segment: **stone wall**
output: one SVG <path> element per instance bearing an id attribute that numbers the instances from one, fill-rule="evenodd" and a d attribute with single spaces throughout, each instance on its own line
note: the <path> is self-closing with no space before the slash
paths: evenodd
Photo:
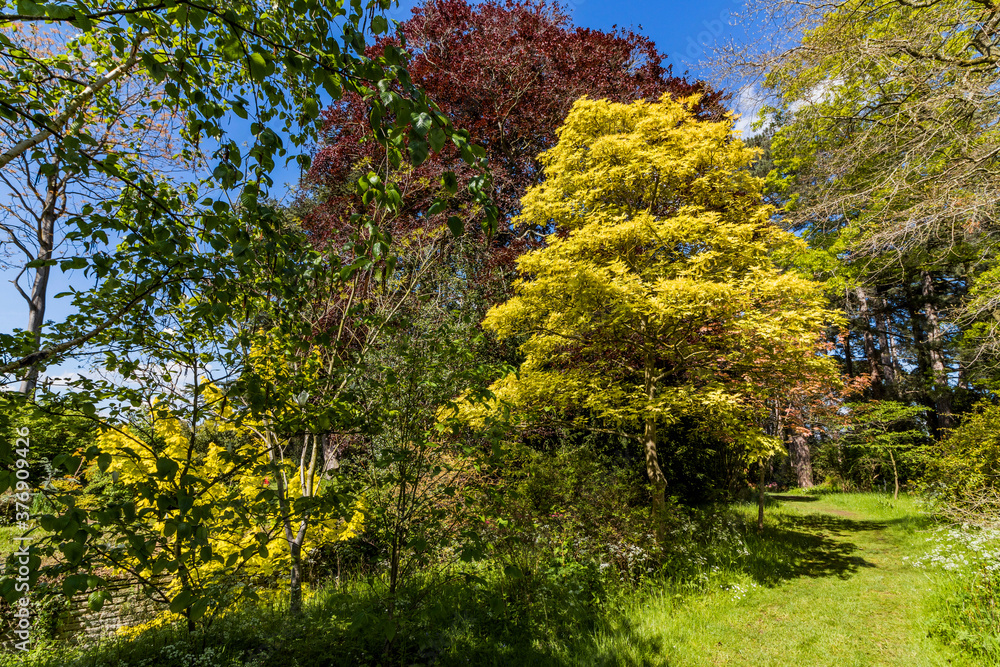
<path id="1" fill-rule="evenodd" d="M 127 577 L 110 577 L 108 588 L 113 598 L 105 603 L 100 611 L 92 611 L 88 605 L 88 592 L 75 595 L 67 601 L 60 593 L 54 592 L 48 596 L 31 595 L 30 615 L 32 623 L 31 635 L 32 642 L 55 638 L 74 643 L 94 640 L 114 634 L 120 627 L 137 625 L 148 621 L 165 608 L 164 604 L 149 599 L 135 580 Z M 7 649 L 11 648 L 15 639 L 13 632 L 13 607 L 0 599 L 0 647 Z M 160 583 L 167 583 L 170 577 L 162 577 Z"/>
<path id="2" fill-rule="evenodd" d="M 70 641 L 89 641 L 113 634 L 121 627 L 137 625 L 149 620 L 166 607 L 162 603 L 149 599 L 142 591 L 140 585 L 130 578 L 111 578 L 107 589 L 112 595 L 112 600 L 106 602 L 99 611 L 92 611 L 88 605 L 88 593 L 81 593 L 73 596 L 69 602 L 63 620 L 59 625 L 58 638 Z"/>

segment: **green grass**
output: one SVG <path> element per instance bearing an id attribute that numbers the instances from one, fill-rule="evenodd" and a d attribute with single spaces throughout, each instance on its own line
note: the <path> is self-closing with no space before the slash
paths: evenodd
<path id="1" fill-rule="evenodd" d="M 782 496 L 769 508 L 763 535 L 748 534 L 744 561 L 711 573 L 703 594 L 685 597 L 666 589 L 623 601 L 618 611 L 596 635 L 592 662 L 627 665 L 668 665 L 675 667 L 702 665 L 808 666 L 941 665 L 975 664 L 928 636 L 930 611 L 938 583 L 903 559 L 922 554 L 929 521 L 918 514 L 911 499 L 871 494 L 814 495 L 790 493 Z M 749 506 L 738 509 L 750 519 L 756 509 Z"/>
<path id="2" fill-rule="evenodd" d="M 15 551 L 20 548 L 20 543 L 13 538 L 22 535 L 24 531 L 15 526 L 0 526 L 0 562 L 6 559 L 7 555 Z"/>
<path id="3" fill-rule="evenodd" d="M 306 617 L 291 623 L 283 604 L 249 605 L 191 637 L 179 628 L 159 628 L 130 641 L 114 640 L 97 647 L 49 650 L 24 663 L 36 667 L 109 665 L 159 667 L 185 664 L 210 666 L 409 665 L 661 665 L 675 667 L 714 665 L 783 666 L 986 665 L 985 657 L 967 658 L 934 637 L 947 635 L 932 629 L 941 619 L 941 596 L 950 580 L 909 563 L 926 552 L 930 524 L 911 499 L 872 494 L 816 494 L 796 492 L 775 496 L 768 506 L 764 533 L 755 531 L 756 507 L 741 504 L 711 518 L 711 540 L 682 553 L 704 555 L 704 568 L 675 569 L 670 577 L 654 575 L 638 585 L 616 585 L 600 578 L 596 566 L 554 561 L 526 578 L 508 578 L 498 567 L 486 571 L 475 586 L 456 581 L 442 583 L 430 594 L 416 587 L 402 597 L 423 596 L 419 610 L 389 633 L 382 600 L 361 582 L 321 591 L 309 604 Z M 386 637 L 392 634 L 392 648 L 386 653 Z"/>

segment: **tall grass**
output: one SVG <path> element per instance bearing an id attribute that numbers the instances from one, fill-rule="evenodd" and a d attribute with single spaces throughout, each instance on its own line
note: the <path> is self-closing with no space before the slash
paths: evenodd
<path id="1" fill-rule="evenodd" d="M 930 539 L 931 548 L 913 562 L 935 576 L 936 585 L 932 632 L 942 640 L 958 647 L 965 653 L 974 656 L 980 664 L 1000 665 L 1000 531 L 966 525 L 939 528 Z"/>

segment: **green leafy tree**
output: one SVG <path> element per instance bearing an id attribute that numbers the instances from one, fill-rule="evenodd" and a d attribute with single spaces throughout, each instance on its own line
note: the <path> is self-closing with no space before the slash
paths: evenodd
<path id="1" fill-rule="evenodd" d="M 814 250 L 812 269 L 832 277 L 829 284 L 853 322 L 842 347 L 848 372 L 874 376 L 869 394 L 876 399 L 905 401 L 916 393 L 926 406 L 934 437 L 942 438 L 969 401 L 970 383 L 994 371 L 982 362 L 995 361 L 998 301 L 995 239 L 989 227 L 997 215 L 998 185 L 997 85 L 1000 75 L 997 57 L 1000 35 L 995 4 L 978 0 L 914 1 L 844 0 L 832 3 L 809 0 L 756 0 L 750 4 L 753 20 L 771 22 L 761 34 L 782 36 L 756 55 L 744 44 L 724 48 L 724 60 L 741 75 L 760 79 L 773 107 L 765 112 L 774 123 L 770 185 L 784 206 L 783 222 L 807 239 Z"/>
<path id="2" fill-rule="evenodd" d="M 864 404 L 856 404 L 848 406 L 851 410 L 851 424 L 846 440 L 848 445 L 862 449 L 881 460 L 888 458 L 894 481 L 894 499 L 898 497 L 900 486 L 899 461 L 905 457 L 912 455 L 914 448 L 926 438 L 926 433 L 920 429 L 918 419 L 927 410 L 922 406 L 907 405 L 897 402 L 886 401 Z"/>
<path id="3" fill-rule="evenodd" d="M 282 159 L 308 166 L 305 148 L 315 136 L 322 96 L 359 95 L 371 105 L 370 123 L 374 138 L 385 146 L 391 162 L 421 164 L 428 154 L 424 138 L 432 129 L 461 146 L 470 163 L 480 164 L 466 140 L 408 79 L 403 48 L 389 45 L 377 56 L 366 55 L 365 33 L 386 33 L 388 0 L 357 2 L 235 3 L 219 8 L 184 1 L 170 5 L 82 0 L 68 4 L 5 1 L 0 7 L 0 29 L 52 22 L 65 31 L 61 48 L 37 47 L 27 30 L 0 30 L 0 121 L 4 128 L 0 170 L 16 160 L 28 159 L 42 178 L 67 169 L 118 185 L 118 193 L 91 204 L 66 220 L 66 238 L 81 250 L 57 260 L 44 253 L 28 264 L 29 270 L 58 263 L 62 270 L 84 269 L 100 289 L 76 292 L 73 301 L 80 314 L 51 326 L 41 338 L 26 331 L 0 337 L 0 374 L 7 383 L 95 341 L 120 323 L 141 331 L 148 322 L 126 321 L 146 313 L 145 306 L 158 297 L 177 304 L 188 287 L 212 276 L 214 298 L 201 303 L 206 325 L 225 315 L 236 289 L 233 284 L 254 234 L 275 235 L 275 217 L 266 202 L 275 166 Z M 98 124 L 88 123 L 87 111 L 97 102 L 104 116 L 122 119 L 122 133 L 137 130 L 163 107 L 184 120 L 177 132 L 180 154 L 209 153 L 208 174 L 170 174 L 150 170 L 120 147 L 102 147 Z M 114 91 L 130 77 L 152 80 L 164 92 L 142 99 L 148 114 Z M 360 255 L 389 241 L 369 216 L 352 218 Z M 363 197 L 400 206 L 402 195 L 393 187 L 367 187 Z M 232 115 L 246 120 L 251 140 L 246 147 L 230 126 Z M 489 181 L 481 176 L 472 189 Z"/>
<path id="4" fill-rule="evenodd" d="M 495 395 L 525 421 L 549 411 L 568 421 L 585 411 L 606 421 L 642 444 L 657 526 L 665 507 L 666 479 L 660 467 L 658 430 L 683 418 L 742 446 L 754 461 L 781 449 L 780 438 L 761 429 L 784 385 L 802 378 L 835 374 L 831 360 L 820 355 L 816 342 L 833 315 L 826 310 L 819 285 L 777 265 L 775 259 L 796 252 L 798 240 L 770 223 L 772 209 L 761 201 L 761 181 L 748 171 L 757 153 L 732 137 L 732 121 L 704 122 L 691 112 L 695 100 L 675 101 L 666 96 L 658 102 L 626 105 L 585 99 L 576 102 L 559 134 L 559 143 L 540 157 L 547 178 L 523 197 L 521 217 L 525 224 L 553 229 L 545 247 L 521 256 L 517 265 L 524 278 L 515 285 L 517 296 L 489 311 L 483 325 L 500 337 L 525 336 L 521 369 L 494 384 Z"/>
<path id="5" fill-rule="evenodd" d="M 1000 406 L 984 402 L 975 407 L 927 459 L 922 485 L 929 495 L 939 501 L 938 509 L 957 523 L 967 523 L 994 528 L 1000 523 L 1000 464 Z"/>
<path id="6" fill-rule="evenodd" d="M 52 511 L 37 519 L 52 533 L 32 556 L 32 579 L 41 574 L 39 552 L 51 557 L 52 574 L 72 573 L 65 592 L 89 589 L 102 581 L 83 576 L 120 550 L 170 572 L 216 557 L 205 549 L 212 507 L 190 503 L 235 474 L 238 463 L 219 477 L 198 469 L 201 453 L 195 443 L 206 409 L 200 393 L 211 383 L 230 383 L 246 365 L 251 343 L 281 294 L 299 289 L 297 278 L 323 270 L 335 286 L 394 273 L 389 238 L 367 214 L 351 217 L 354 232 L 342 254 L 321 260 L 316 253 L 301 252 L 299 236 L 286 234 L 285 221 L 268 199 L 274 169 L 281 159 L 309 164 L 303 152 L 315 133 L 322 96 L 358 95 L 370 103 L 372 138 L 384 146 L 390 163 L 419 165 L 427 156 L 426 134 L 445 134 L 477 170 L 485 166 L 469 143 L 408 79 L 401 47 L 389 45 L 376 55 L 366 55 L 366 34 L 387 32 L 386 2 L 231 3 L 222 8 L 187 2 L 159 4 L 81 1 L 68 4 L 21 2 L 0 4 L 0 28 L 54 22 L 70 36 L 60 49 L 34 49 L 23 30 L 0 30 L 0 122 L 5 123 L 0 170 L 19 158 L 34 161 L 41 177 L 53 172 L 54 164 L 120 185 L 114 194 L 66 219 L 67 235 L 78 253 L 29 263 L 28 269 L 57 264 L 63 270 L 83 270 L 94 288 L 72 292 L 76 314 L 46 327 L 40 339 L 24 331 L 0 335 L 0 381 L 9 384 L 81 351 L 97 352 L 108 380 L 74 382 L 73 404 L 77 415 L 119 427 L 137 406 L 163 405 L 176 420 L 190 424 L 190 446 L 171 453 L 152 449 L 157 476 L 136 487 L 158 516 L 176 517 L 181 549 L 161 549 L 152 523 L 139 531 L 132 523 L 127 502 L 102 507 L 80 502 L 82 491 L 69 488 Z M 110 114 L 121 101 L 112 88 L 132 76 L 148 78 L 164 92 L 144 100 L 151 113 L 164 108 L 184 120 L 176 136 L 182 155 L 208 154 L 208 173 L 171 174 L 149 170 L 112 147 L 95 153 L 96 138 L 84 112 L 98 98 Z M 402 192 L 369 173 L 357 185 L 365 201 L 392 209 L 402 204 Z M 110 465 L 109 452 L 94 444 L 79 456 L 66 456 L 55 462 L 69 474 Z M 186 586 L 170 603 L 192 621 L 207 608 L 208 589 L 193 589 Z M 251 138 L 247 147 L 232 129 L 232 115 L 246 120 Z M 0 489 L 17 484 L 12 467 L 0 468 Z M 24 400 L 3 391 L 0 400 L 11 405 Z M 488 186 L 488 176 L 480 174 L 471 189 Z M 124 117 L 141 120 L 143 112 L 132 108 Z M 494 207 L 481 197 L 488 222 Z M 8 461 L 13 453 L 6 446 L 0 456 Z M 343 319 L 355 314 L 348 304 Z"/>
<path id="7" fill-rule="evenodd" d="M 72 453 L 78 450 L 84 451 L 92 444 L 97 434 L 94 422 L 79 415 L 72 403 L 55 397 L 49 397 L 44 402 L 20 406 L 18 410 L 0 416 L 0 441 L 3 447 L 13 449 L 19 429 L 27 428 L 31 435 L 31 446 L 28 450 L 31 476 L 35 480 L 45 480 L 52 470 L 52 461 L 58 456 Z"/>

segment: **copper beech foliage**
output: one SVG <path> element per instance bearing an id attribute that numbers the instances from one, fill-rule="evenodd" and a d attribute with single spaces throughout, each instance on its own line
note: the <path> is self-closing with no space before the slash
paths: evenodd
<path id="1" fill-rule="evenodd" d="M 493 175 L 492 194 L 500 212 L 501 223 L 488 251 L 475 262 L 470 279 L 477 283 L 494 280 L 512 270 L 515 257 L 538 243 L 548 230 L 532 227 L 511 228 L 510 221 L 519 211 L 521 196 L 542 177 L 537 155 L 555 144 L 556 132 L 574 102 L 582 96 L 619 102 L 658 98 L 666 92 L 676 98 L 702 94 L 696 113 L 703 118 L 721 116 L 726 94 L 674 74 L 651 40 L 630 30 L 601 31 L 573 26 L 570 17 L 557 4 L 536 0 L 491 1 L 473 5 L 464 0 L 431 0 L 417 7 L 399 30 L 411 58 L 408 68 L 411 77 L 454 123 L 485 149 Z M 418 168 L 391 169 L 381 145 L 362 139 L 370 130 L 370 107 L 359 96 L 349 95 L 323 112 L 325 129 L 306 182 L 320 203 L 305 220 L 309 232 L 335 250 L 351 233 L 350 215 L 366 208 L 350 184 L 370 168 L 399 183 L 406 196 L 403 208 L 380 222 L 398 238 L 419 229 L 442 228 L 448 216 L 460 216 L 466 229 L 478 227 L 479 213 L 455 183 L 441 181 L 445 171 L 454 171 L 461 182 L 475 173 L 463 163 L 460 150 L 429 133 L 430 157 Z M 427 214 L 432 200 L 443 189 L 455 189 L 449 210 Z M 398 36 L 370 47 L 373 55 Z"/>

